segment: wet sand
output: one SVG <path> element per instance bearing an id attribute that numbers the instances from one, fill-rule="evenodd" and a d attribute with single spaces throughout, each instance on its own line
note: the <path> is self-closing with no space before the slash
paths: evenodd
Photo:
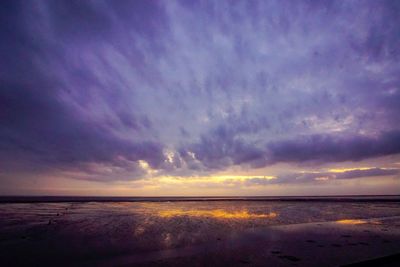
<path id="1" fill-rule="evenodd" d="M 137 255 L 127 255 L 106 260 L 81 263 L 81 266 L 95 265 L 100 266 L 243 266 L 340 266 L 361 262 L 372 259 L 377 259 L 400 253 L 400 216 L 395 217 L 379 218 L 368 220 L 354 224 L 335 222 L 310 223 L 275 226 L 249 230 L 242 233 L 229 236 L 225 240 L 219 239 L 211 243 L 188 247 L 154 252 Z M 396 258 L 396 264 L 400 262 Z"/>
<path id="2" fill-rule="evenodd" d="M 342 266 L 389 256 L 400 253 L 400 204 L 396 202 L 390 203 L 322 202 L 308 203 L 299 201 L 295 202 L 230 201 L 192 202 L 128 203 L 104 203 L 94 202 L 72 203 L 32 203 L 0 204 L 0 260 L 7 266 L 204 266 Z"/>

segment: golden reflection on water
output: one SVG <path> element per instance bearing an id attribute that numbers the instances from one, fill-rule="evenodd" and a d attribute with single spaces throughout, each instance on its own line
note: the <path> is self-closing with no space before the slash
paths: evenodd
<path id="1" fill-rule="evenodd" d="M 274 212 L 271 212 L 267 214 L 253 214 L 246 211 L 231 212 L 225 211 L 221 209 L 211 210 L 192 210 L 170 209 L 172 210 L 160 211 L 158 216 L 162 217 L 167 218 L 179 216 L 202 217 L 211 217 L 221 219 L 243 219 L 266 218 L 274 218 L 278 216 L 278 214 Z"/>
<path id="2" fill-rule="evenodd" d="M 377 221 L 370 221 L 359 219 L 344 219 L 336 221 L 337 223 L 344 224 L 356 225 L 357 224 L 364 224 L 368 223 L 373 224 L 381 224 L 381 222 Z"/>
<path id="3" fill-rule="evenodd" d="M 358 219 L 344 219 L 336 221 L 337 223 L 344 224 L 362 224 L 367 223 L 367 221 Z"/>

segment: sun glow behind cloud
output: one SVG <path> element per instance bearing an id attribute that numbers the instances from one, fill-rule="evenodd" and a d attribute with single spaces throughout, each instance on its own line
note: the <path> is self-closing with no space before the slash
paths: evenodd
<path id="1" fill-rule="evenodd" d="M 354 167 L 352 168 L 339 168 L 329 169 L 326 171 L 330 172 L 339 173 L 343 173 L 349 171 L 362 170 L 360 171 L 365 170 L 374 169 L 371 167 Z M 380 168 L 383 169 L 385 168 Z"/>
<path id="2" fill-rule="evenodd" d="M 147 186 L 159 187 L 168 186 L 176 186 L 182 188 L 193 188 L 200 187 L 198 188 L 215 187 L 230 187 L 237 186 L 243 184 L 252 179 L 256 179 L 271 180 L 277 179 L 276 176 L 268 176 L 246 175 L 211 175 L 209 176 L 195 176 L 191 177 L 173 176 L 166 176 L 154 177 L 150 179 L 143 180 L 134 182 L 137 183 L 143 182 L 147 183 Z"/>
<path id="3" fill-rule="evenodd" d="M 5 46 L 1 50 L 0 135 L 0 194 L 27 194 L 38 192 L 65 194 L 88 192 L 135 195 L 246 194 L 355 194 L 400 193 L 396 189 L 400 157 L 399 74 L 399 5 L 393 5 L 386 1 L 298 1 L 294 4 L 283 1 L 162 1 L 90 1 L 80 2 L 43 0 L 2 6 L 5 18 L 0 28 L 0 36 Z"/>

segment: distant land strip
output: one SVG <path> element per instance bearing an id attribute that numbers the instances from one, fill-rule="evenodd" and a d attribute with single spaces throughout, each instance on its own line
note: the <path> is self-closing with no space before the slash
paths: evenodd
<path id="1" fill-rule="evenodd" d="M 50 203 L 59 202 L 173 202 L 196 201 L 278 201 L 290 201 L 313 202 L 400 202 L 400 195 L 353 195 L 351 196 L 267 196 L 245 197 L 244 196 L 238 197 L 213 197 L 209 196 L 199 197 L 120 197 L 86 196 L 0 196 L 0 203 L 41 203 L 52 202 Z"/>

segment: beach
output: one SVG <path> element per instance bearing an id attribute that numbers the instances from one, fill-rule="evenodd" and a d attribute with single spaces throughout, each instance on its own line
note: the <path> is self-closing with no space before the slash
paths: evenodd
<path id="1" fill-rule="evenodd" d="M 109 199 L 106 201 L 72 201 L 68 199 L 43 202 L 39 201 L 21 202 L 4 201 L 0 206 L 0 258 L 5 266 L 220 266 L 342 266 L 391 256 L 400 253 L 400 203 L 397 198 L 384 200 L 370 198 L 339 200 L 333 198 L 313 201 L 280 199 L 259 200 L 229 199 L 200 200 L 174 199 L 157 201 Z"/>

